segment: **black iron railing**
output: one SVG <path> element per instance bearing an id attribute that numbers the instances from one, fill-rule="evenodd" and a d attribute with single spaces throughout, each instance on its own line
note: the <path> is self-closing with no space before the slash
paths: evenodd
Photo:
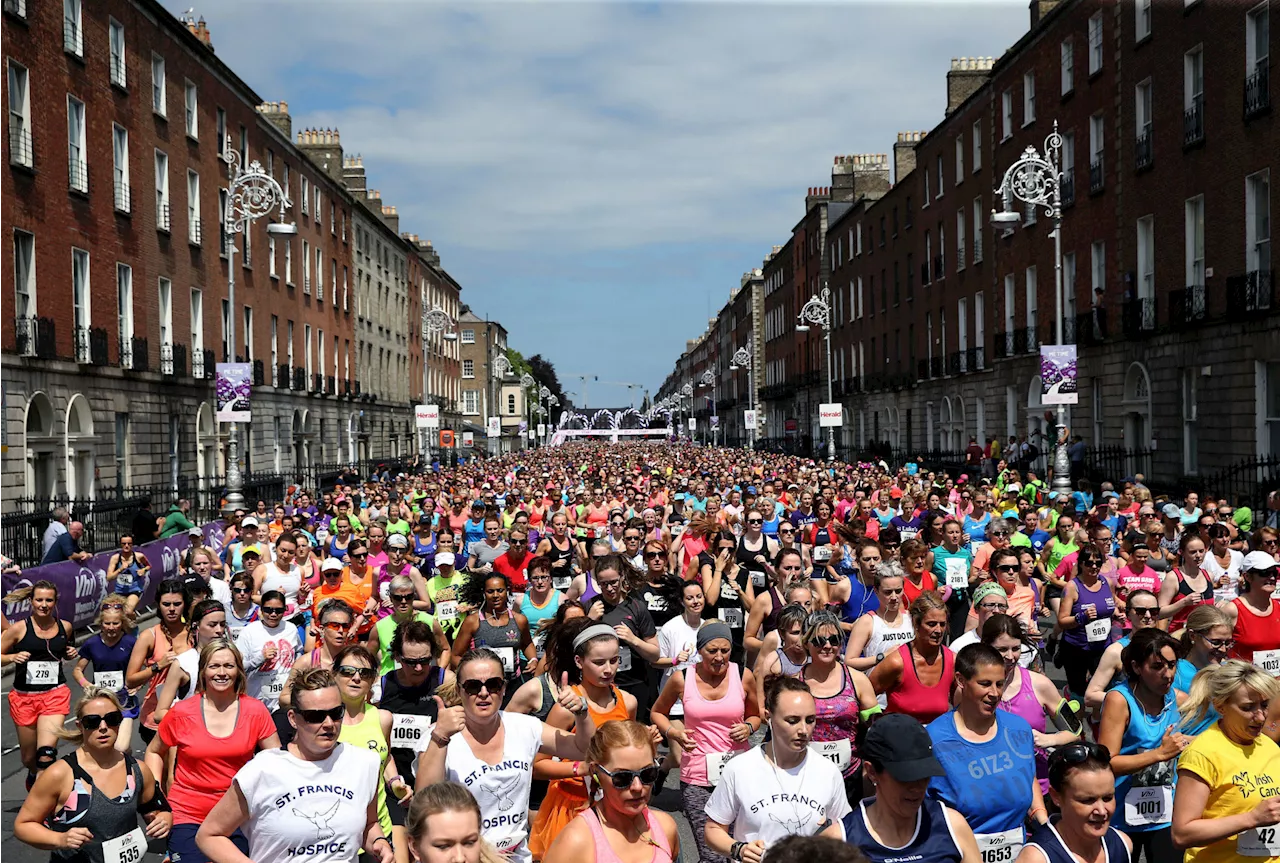
<path id="1" fill-rule="evenodd" d="M 1207 316 L 1205 285 L 1193 285 L 1185 288 L 1171 291 L 1169 295 L 1169 324 L 1172 329 L 1177 330 L 1189 329 L 1206 320 Z"/>
<path id="2" fill-rule="evenodd" d="M 1232 318 L 1270 312 L 1274 307 L 1274 270 L 1250 272 L 1241 276 L 1227 278 L 1226 293 L 1227 315 Z"/>
<path id="3" fill-rule="evenodd" d="M 1089 170 L 1090 186 L 1090 194 L 1097 194 L 1103 191 L 1105 184 L 1104 162 L 1100 155 L 1097 159 L 1090 162 Z"/>
<path id="4" fill-rule="evenodd" d="M 1135 170 L 1142 171 L 1149 169 L 1153 166 L 1153 138 L 1152 133 L 1149 129 L 1136 137 L 1135 142 Z"/>
<path id="5" fill-rule="evenodd" d="M 1244 88 L 1244 118 L 1248 120 L 1266 113 L 1270 110 L 1269 73 L 1269 58 L 1263 58 L 1256 63 L 1254 72 L 1245 79 Z"/>
<path id="6" fill-rule="evenodd" d="M 1145 297 L 1125 301 L 1122 305 L 1122 329 L 1126 337 L 1133 338 L 1151 334 L 1156 330 L 1156 301 L 1154 297 Z"/>
<path id="7" fill-rule="evenodd" d="M 1185 149 L 1203 142 L 1205 137 L 1204 118 L 1204 103 L 1203 94 L 1193 96 L 1191 105 L 1184 110 L 1184 130 L 1183 145 Z"/>

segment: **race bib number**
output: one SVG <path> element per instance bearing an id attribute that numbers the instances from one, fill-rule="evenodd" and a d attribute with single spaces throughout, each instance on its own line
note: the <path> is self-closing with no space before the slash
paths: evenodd
<path id="1" fill-rule="evenodd" d="M 510 600 L 510 607 L 517 610 L 521 607 L 525 594 L 521 592 L 511 593 Z"/>
<path id="2" fill-rule="evenodd" d="M 713 786 L 718 785 L 723 772 L 724 766 L 734 757 L 740 753 L 734 752 L 711 752 L 706 754 L 706 768 L 708 783 Z"/>
<path id="3" fill-rule="evenodd" d="M 685 531 L 685 526 L 682 524 L 674 524 L 670 526 L 670 531 L 673 538 L 680 538 Z"/>
<path id="4" fill-rule="evenodd" d="M 26 684 L 31 685 L 51 685 L 57 683 L 59 663 L 55 661 L 27 661 L 26 666 Z"/>
<path id="5" fill-rule="evenodd" d="M 1087 623 L 1085 628 L 1087 641 L 1090 643 L 1095 643 L 1105 641 L 1109 638 L 1111 632 L 1112 624 L 1110 617 L 1109 618 L 1096 619 Z"/>
<path id="6" fill-rule="evenodd" d="M 515 648 L 510 646 L 504 647 L 487 647 L 498 655 L 502 662 L 505 673 L 510 674 L 515 673 Z"/>
<path id="7" fill-rule="evenodd" d="M 121 837 L 103 841 L 102 846 L 104 863 L 140 863 L 147 850 L 147 840 L 143 829 L 139 827 Z"/>
<path id="8" fill-rule="evenodd" d="M 1125 796 L 1124 805 L 1125 822 L 1132 826 L 1140 826 L 1169 823 L 1171 821 L 1173 797 L 1173 788 L 1168 786 L 1156 786 L 1152 787 L 1131 787 Z"/>
<path id="9" fill-rule="evenodd" d="M 1280 649 L 1275 649 L 1271 650 L 1266 650 L 1254 651 L 1253 658 L 1254 664 L 1273 676 L 1280 677 Z"/>
<path id="10" fill-rule="evenodd" d="M 739 599 L 740 593 L 737 584 L 729 577 L 725 576 L 722 580 L 721 587 L 721 597 L 725 599 Z"/>
<path id="11" fill-rule="evenodd" d="M 810 750 L 832 762 L 843 773 L 850 767 L 852 758 L 851 741 L 846 739 L 831 741 L 814 741 L 809 744 Z"/>
<path id="12" fill-rule="evenodd" d="M 743 615 L 743 610 L 740 608 L 719 608 L 717 614 L 719 619 L 732 628 L 742 628 L 744 624 Z"/>
<path id="13" fill-rule="evenodd" d="M 664 612 L 668 610 L 668 602 L 665 596 L 654 594 L 650 594 L 647 599 L 647 607 L 649 611 L 653 611 Z"/>
<path id="14" fill-rule="evenodd" d="M 533 645 L 535 646 L 536 656 L 541 657 L 545 651 L 545 645 L 547 637 L 547 630 L 538 630 L 533 633 L 531 637 Z"/>
<path id="15" fill-rule="evenodd" d="M 956 558 L 950 558 L 945 561 L 946 569 L 946 584 L 954 590 L 961 590 L 969 587 L 969 575 L 967 563 L 964 559 Z"/>
<path id="16" fill-rule="evenodd" d="M 620 672 L 632 670 L 632 654 L 630 646 L 619 644 L 619 660 L 618 671 Z"/>
<path id="17" fill-rule="evenodd" d="M 434 724 L 429 717 L 425 716 L 402 714 L 394 714 L 391 732 L 390 747 L 395 748 L 411 749 L 415 752 L 421 752 L 427 747 Z"/>
<path id="18" fill-rule="evenodd" d="M 1237 855 L 1248 857 L 1271 857 L 1280 856 L 1280 827 L 1272 826 L 1254 828 L 1240 833 L 1237 838 Z"/>
<path id="19" fill-rule="evenodd" d="M 1023 847 L 1023 832 L 1019 827 L 1010 830 L 998 833 L 974 834 L 983 863 L 1009 863 L 1017 857 Z"/>
<path id="20" fill-rule="evenodd" d="M 289 670 L 282 670 L 274 673 L 265 680 L 262 691 L 263 696 L 278 700 L 282 694 L 289 676 Z"/>
<path id="21" fill-rule="evenodd" d="M 767 584 L 767 573 L 764 571 L 755 570 L 750 572 L 751 581 L 754 587 L 759 588 L 764 588 Z"/>
<path id="22" fill-rule="evenodd" d="M 94 685 L 114 691 L 118 691 L 125 688 L 125 677 L 123 671 L 103 671 L 94 673 Z"/>
<path id="23" fill-rule="evenodd" d="M 130 570 L 122 570 L 117 575 L 116 581 L 118 586 L 129 587 L 133 585 L 135 580 L 134 573 Z"/>
<path id="24" fill-rule="evenodd" d="M 458 600 L 441 601 L 436 606 L 436 616 L 441 623 L 450 623 L 458 619 Z"/>
<path id="25" fill-rule="evenodd" d="M 553 576 L 552 583 L 554 589 L 561 590 L 567 590 L 571 586 L 572 580 L 572 576 Z"/>

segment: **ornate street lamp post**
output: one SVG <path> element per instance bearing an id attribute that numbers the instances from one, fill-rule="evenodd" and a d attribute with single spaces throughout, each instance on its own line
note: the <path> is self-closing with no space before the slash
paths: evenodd
<path id="1" fill-rule="evenodd" d="M 228 164 L 228 178 L 225 229 L 227 233 L 229 317 L 227 339 L 229 359 L 234 358 L 236 350 L 235 330 L 238 313 L 235 298 L 235 277 L 236 235 L 246 232 L 254 221 L 278 209 L 279 221 L 268 223 L 268 234 L 289 236 L 297 233 L 296 223 L 284 222 L 285 212 L 291 205 L 287 191 L 255 160 L 242 169 L 240 152 L 234 147 L 229 134 L 225 142 L 223 160 Z M 243 475 L 240 465 L 238 423 L 231 423 L 228 434 L 225 514 L 244 508 Z"/>
<path id="2" fill-rule="evenodd" d="M 679 392 L 679 401 L 682 425 L 684 420 L 683 411 L 683 403 L 684 399 L 690 399 L 690 408 L 692 412 L 692 399 L 694 392 L 694 388 L 692 382 L 686 382 Z M 692 433 L 689 436 L 692 443 L 693 438 Z"/>
<path id="3" fill-rule="evenodd" d="M 429 404 L 431 400 L 429 370 L 430 343 L 432 335 L 440 335 L 444 341 L 455 341 L 458 335 L 454 329 L 456 323 L 444 309 L 437 307 L 423 311 L 421 332 L 423 363 L 423 385 L 422 389 L 424 402 Z M 427 466 L 431 465 L 432 447 L 432 431 L 428 428 L 424 428 L 421 449 L 424 454 Z"/>
<path id="4" fill-rule="evenodd" d="M 831 295 L 830 288 L 824 284 L 821 293 L 810 298 L 802 308 L 798 316 L 796 332 L 807 332 L 812 324 L 823 328 L 825 341 L 828 403 L 834 402 L 831 355 Z M 828 442 L 827 460 L 832 463 L 835 459 L 834 427 L 829 426 L 827 430 Z"/>
<path id="5" fill-rule="evenodd" d="M 753 367 L 752 353 L 749 345 L 738 349 L 733 355 L 731 360 L 730 371 L 736 371 L 743 366 L 747 367 L 748 379 L 748 409 L 755 410 Z M 755 428 L 746 430 L 750 449 L 754 449 Z M 756 423 L 758 426 L 758 416 Z"/>
<path id="6" fill-rule="evenodd" d="M 716 382 L 717 376 L 714 368 L 709 368 L 701 375 L 700 382 L 702 386 L 708 386 L 712 388 L 712 404 L 711 415 L 714 417 L 717 413 L 717 393 Z M 713 447 L 717 442 L 717 436 L 718 429 L 713 426 L 710 428 L 711 434 L 711 440 Z M 709 423 L 713 421 L 709 419 Z"/>
<path id="7" fill-rule="evenodd" d="M 1064 345 L 1062 260 L 1061 239 L 1062 218 L 1061 199 L 1061 155 L 1062 139 L 1055 120 L 1052 133 L 1045 139 L 1043 154 L 1028 146 L 1021 157 L 1009 167 L 995 191 L 1002 196 L 1003 210 L 998 212 L 993 209 L 991 219 L 993 226 L 1011 229 L 1023 221 L 1023 216 L 1011 209 L 1014 199 L 1032 207 L 1043 207 L 1045 215 L 1053 219 L 1055 286 L 1055 339 L 1058 346 Z M 1056 407 L 1056 429 L 1052 460 L 1053 477 L 1052 491 L 1064 495 L 1071 493 L 1065 405 L 1059 403 Z"/>

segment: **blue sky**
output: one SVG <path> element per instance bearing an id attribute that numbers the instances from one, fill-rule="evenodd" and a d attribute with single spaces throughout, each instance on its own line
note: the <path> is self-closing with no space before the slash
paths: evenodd
<path id="1" fill-rule="evenodd" d="M 474 310 L 504 323 L 515 348 L 551 358 L 566 390 L 577 391 L 573 373 L 594 373 L 603 381 L 635 382 L 656 390 L 689 339 L 698 335 L 734 289 L 801 217 L 806 187 L 829 184 L 833 155 L 890 151 L 897 132 L 934 126 L 945 109 L 945 75 L 952 56 L 998 56 L 1026 31 L 1027 2 L 759 3 L 488 2 L 220 0 L 195 11 L 206 18 L 217 53 L 266 100 L 288 100 L 295 127 L 338 127 L 346 152 L 363 154 L 370 186 L 399 208 L 402 229 L 432 240 Z M 588 393 L 592 405 L 627 403 L 627 389 L 597 384 Z M 177 14 L 190 4 L 164 1 Z"/>

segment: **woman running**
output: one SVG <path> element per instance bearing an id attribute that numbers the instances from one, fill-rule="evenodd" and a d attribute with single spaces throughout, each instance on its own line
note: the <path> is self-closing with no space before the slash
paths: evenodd
<path id="1" fill-rule="evenodd" d="M 1229 602 L 1239 595 L 1238 584 L 1243 563 L 1244 555 L 1239 551 L 1231 548 L 1231 530 L 1226 524 L 1216 523 L 1208 528 L 1207 534 L 1210 546 L 1204 560 L 1204 570 L 1212 580 L 1214 597 L 1217 602 L 1222 603 Z"/>
<path id="2" fill-rule="evenodd" d="M 1134 848 L 1142 851 L 1149 860 L 1176 859 L 1170 831 L 1176 785 L 1175 761 L 1192 739 L 1176 730 L 1181 723 L 1173 681 L 1177 664 L 1177 642 L 1162 630 L 1152 627 L 1136 632 L 1121 656 L 1125 678 L 1106 694 L 1102 710 L 1098 742 L 1115 754 L 1110 762 L 1116 778 L 1117 828 L 1128 835 Z"/>
<path id="3" fill-rule="evenodd" d="M 339 733 L 345 708 L 331 672 L 315 668 L 298 678 L 290 720 L 297 732 L 287 747 L 262 751 L 235 773 L 229 786 L 198 830 L 199 850 L 214 863 L 234 863 L 246 856 L 257 863 L 286 863 L 301 856 L 314 861 L 350 861 L 361 849 L 381 863 L 393 863 L 393 851 L 377 817 L 376 794 L 382 785 L 377 752 L 341 740 Z M 236 841 L 242 827 L 248 842 Z"/>
<path id="4" fill-rule="evenodd" d="M 42 579 L 28 588 L 19 588 L 5 598 L 5 602 L 31 601 L 31 616 L 12 625 L 0 637 L 0 663 L 14 663 L 13 689 L 9 694 L 9 716 L 18 732 L 18 747 L 23 767 L 27 767 L 27 791 L 38 775 L 58 759 L 58 733 L 72 708 L 72 692 L 67 685 L 67 672 L 63 667 L 63 660 L 76 658 L 76 646 L 73 642 L 71 622 L 58 619 L 58 585 Z"/>
<path id="5" fill-rule="evenodd" d="M 838 618 L 833 611 L 817 610 L 810 616 L 805 640 L 810 660 L 799 674 L 799 679 L 807 683 L 815 702 L 817 721 L 812 733 L 811 749 L 834 763 L 841 772 L 845 786 L 846 798 L 851 805 L 862 798 L 861 765 L 854 743 L 859 727 L 860 711 L 879 712 L 876 694 L 865 674 L 846 666 L 842 657 L 841 643 L 843 638 Z"/>
<path id="6" fill-rule="evenodd" d="M 1277 565 L 1274 558 L 1264 552 L 1251 552 L 1239 577 L 1240 596 L 1218 605 L 1233 627 L 1234 646 L 1230 650 L 1230 658 L 1251 662 L 1274 677 L 1280 676 L 1280 599 L 1275 598 L 1277 579 Z"/>
<path id="7" fill-rule="evenodd" d="M 945 775 L 927 731 L 918 721 L 904 714 L 886 714 L 870 725 L 859 747 L 863 756 L 865 778 L 875 792 L 843 818 L 840 826 L 844 840 L 859 849 L 871 863 L 892 863 L 904 860 L 927 861 L 931 863 L 984 863 L 972 831 L 961 814 L 943 802 L 925 795 L 932 780 Z"/>
<path id="8" fill-rule="evenodd" d="M 705 595 L 701 584 L 692 581 L 680 583 L 680 614 L 667 620 L 658 631 L 660 656 L 652 665 L 662 672 L 657 692 L 663 692 L 668 682 L 676 671 L 685 672 L 701 660 L 696 645 L 699 630 L 703 623 L 702 616 L 705 606 Z M 666 712 L 669 717 L 678 718 L 682 715 L 682 706 L 677 694 L 676 701 Z"/>
<path id="9" fill-rule="evenodd" d="M 1104 861 L 1108 863 L 1131 863 L 1132 844 L 1128 836 L 1109 825 L 1116 806 L 1114 776 L 1110 766 L 1111 756 L 1106 748 L 1095 743 L 1081 742 L 1071 744 L 1055 751 L 1049 760 L 1050 797 L 1059 815 L 1052 817 L 1050 824 L 1037 828 L 1016 859 L 1016 863 L 1080 863 L 1084 861 Z"/>
<path id="10" fill-rule="evenodd" d="M 618 863 L 623 860 L 647 860 L 653 863 L 670 863 L 681 858 L 679 835 L 674 819 L 666 813 L 653 810 L 649 804 L 657 777 L 656 749 L 648 728 L 634 721 L 608 723 L 594 734 L 586 759 L 593 786 L 592 805 L 572 820 L 558 836 L 544 858 L 545 863 Z"/>
<path id="11" fill-rule="evenodd" d="M 295 660 L 303 649 L 296 626 L 284 620 L 287 608 L 285 595 L 277 590 L 269 590 L 262 596 L 260 610 L 261 619 L 243 628 L 237 642 L 248 675 L 247 690 L 249 695 L 262 701 L 270 712 L 276 709 Z"/>
<path id="12" fill-rule="evenodd" d="M 706 844 L 704 834 L 707 801 L 727 762 L 749 748 L 749 736 L 760 728 L 759 708 L 755 700 L 756 688 L 751 671 L 740 672 L 729 659 L 732 648 L 732 633 L 725 624 L 717 621 L 708 623 L 697 632 L 698 661 L 689 671 L 677 670 L 672 673 L 651 710 L 651 716 L 658 730 L 683 751 L 680 761 L 682 808 L 691 826 L 702 863 L 713 863 L 719 858 Z M 674 725 L 671 716 L 672 707 L 682 704 L 681 725 Z"/>
<path id="13" fill-rule="evenodd" d="M 365 645 L 371 654 L 379 658 L 379 673 L 384 675 L 393 669 L 394 659 L 390 647 L 395 633 L 400 625 L 416 620 L 430 626 L 436 639 L 438 660 L 446 665 L 450 662 L 451 652 L 446 630 L 441 623 L 441 615 L 413 610 L 416 594 L 412 580 L 406 576 L 398 576 L 390 582 L 388 594 L 393 611 L 390 615 L 380 619 L 370 631 Z M 453 602 L 456 615 L 456 600 L 441 600 L 437 608 L 443 607 Z"/>
<path id="14" fill-rule="evenodd" d="M 14 822 L 14 837 L 35 848 L 52 852 L 51 859 L 68 863 L 114 863 L 143 859 L 149 839 L 165 839 L 172 827 L 172 815 L 151 770 L 118 746 L 118 730 L 125 720 L 115 689 L 86 685 L 75 711 L 77 729 L 59 729 L 58 737 L 76 743 L 77 748 L 44 771 L 27 795 Z M 138 815 L 144 816 L 145 828 L 138 825 Z"/>
<path id="15" fill-rule="evenodd" d="M 151 569 L 151 565 L 145 554 L 135 549 L 133 535 L 125 534 L 119 537 L 120 550 L 110 556 L 106 573 L 107 591 L 125 597 L 125 612 L 132 622 L 136 617 L 136 610 L 145 590 L 147 577 Z"/>
<path id="16" fill-rule="evenodd" d="M 439 781 L 459 781 L 475 792 L 483 813 L 484 835 L 497 849 L 512 860 L 529 863 L 527 813 L 533 760 L 541 753 L 563 759 L 577 773 L 581 773 L 581 759 L 587 751 L 595 728 L 588 702 L 568 685 L 567 673 L 562 672 L 561 695 L 552 709 L 550 725 L 531 717 L 500 710 L 502 692 L 506 685 L 501 658 L 483 647 L 463 656 L 457 667 L 458 688 L 462 694 L 462 706 L 442 708 L 428 745 L 419 758 L 415 787 L 420 791 Z M 574 724 L 574 734 L 554 726 L 562 716 Z M 616 665 L 616 645 L 612 656 Z"/>
<path id="17" fill-rule="evenodd" d="M 1187 618 L 1181 639 L 1181 654 L 1174 680 L 1174 688 L 1184 694 L 1188 693 L 1196 675 L 1204 669 L 1218 666 L 1227 660 L 1234 642 L 1231 622 L 1222 611 L 1213 606 L 1198 606 Z M 1211 705 L 1204 718 L 1197 724 L 1189 727 L 1184 724 L 1183 729 L 1187 735 L 1194 738 L 1220 717 Z"/>
<path id="18" fill-rule="evenodd" d="M 109 594 L 101 603 L 95 625 L 99 631 L 82 644 L 78 652 L 79 658 L 73 670 L 73 677 L 82 688 L 94 685 L 115 693 L 121 705 L 122 721 L 116 733 L 116 745 L 122 753 L 131 751 L 133 729 L 140 709 L 136 693 L 126 688 L 125 677 L 136 636 L 127 631 L 125 599 L 115 594 Z M 85 674 L 92 665 L 92 680 Z"/>
<path id="19" fill-rule="evenodd" d="M 869 678 L 876 693 L 886 695 L 886 711 L 893 713 L 906 713 L 922 723 L 931 722 L 950 709 L 950 689 L 953 684 L 954 654 L 945 644 L 947 629 L 947 613 L 945 604 L 936 592 L 929 591 L 922 594 L 911 604 L 910 613 L 915 634 L 912 640 L 889 653 L 871 671 Z"/>
<path id="20" fill-rule="evenodd" d="M 912 539 L 902 543 L 899 550 L 899 560 L 904 571 L 904 600 L 909 607 L 925 592 L 941 592 L 937 580 L 927 567 L 929 550 L 922 542 Z"/>
<path id="21" fill-rule="evenodd" d="M 171 669 L 158 694 L 155 712 L 156 721 L 160 722 L 173 704 L 184 699 L 194 692 L 193 682 L 197 679 L 201 647 L 215 639 L 224 639 L 226 635 L 225 608 L 216 600 L 209 599 L 198 602 L 191 608 L 188 640 L 194 648 L 179 655 L 177 661 Z"/>
<path id="22" fill-rule="evenodd" d="M 154 716 L 159 691 L 170 669 L 176 662 L 179 654 L 192 649 L 190 631 L 184 616 L 186 604 L 182 588 L 182 582 L 176 579 L 165 579 L 157 586 L 156 599 L 159 622 L 137 636 L 126 673 L 126 686 L 132 689 L 147 685 L 147 691 L 142 701 L 140 735 L 145 743 L 150 743 L 155 736 L 158 723 Z"/>
<path id="23" fill-rule="evenodd" d="M 1095 547 L 1087 546 L 1079 551 L 1077 559 L 1077 576 L 1066 584 L 1056 621 L 1063 634 L 1057 653 L 1067 677 L 1070 692 L 1077 697 L 1084 697 L 1089 676 L 1096 670 L 1102 655 L 1111 640 L 1113 618 L 1116 608 L 1114 596 L 1108 583 L 1099 576 L 1104 557 Z"/>
<path id="24" fill-rule="evenodd" d="M 1193 740 L 1178 760 L 1178 792 L 1174 801 L 1171 837 L 1175 845 L 1185 849 L 1185 863 L 1234 863 L 1242 858 L 1280 858 L 1280 747 L 1263 732 L 1268 716 L 1268 703 L 1280 699 L 1280 681 L 1256 666 L 1240 660 L 1232 660 L 1197 676 L 1181 709 L 1185 721 L 1193 726 L 1203 720 L 1212 706 L 1221 718 Z"/>
<path id="25" fill-rule="evenodd" d="M 578 553 L 578 546 L 569 535 L 567 517 L 564 512 L 557 512 L 551 519 L 551 531 L 543 538 L 536 551 L 536 556 L 548 558 L 551 562 L 552 586 L 559 591 L 567 591 L 571 585 L 574 573 L 575 563 L 579 568 L 586 569 L 581 564 Z"/>
<path id="26" fill-rule="evenodd" d="M 850 634 L 844 660 L 849 667 L 868 673 L 898 647 L 914 638 L 914 630 L 911 619 L 904 606 L 904 591 L 905 573 L 899 561 L 881 564 L 874 570 L 875 592 L 879 605 L 875 611 L 867 612 L 856 620 Z"/>
<path id="27" fill-rule="evenodd" d="M 544 654 L 548 630 L 559 608 L 562 594 L 552 587 L 551 561 L 547 558 L 534 557 L 528 564 L 528 590 L 520 599 L 519 612 L 526 618 L 537 658 Z"/>
<path id="28" fill-rule="evenodd" d="M 227 612 L 228 636 L 233 642 L 238 639 L 240 632 L 249 624 L 259 619 L 259 606 L 253 601 L 253 579 L 251 575 L 241 573 L 232 577 L 229 584 L 232 598 L 231 604 Z"/>
<path id="29" fill-rule="evenodd" d="M 1179 561 L 1163 578 L 1159 597 L 1161 609 L 1161 619 L 1168 619 L 1167 630 L 1176 633 L 1181 629 L 1190 611 L 1198 605 L 1214 605 L 1213 583 L 1203 567 L 1206 550 L 1205 542 L 1194 531 L 1188 531 L 1183 534 L 1179 544 Z"/>
<path id="30" fill-rule="evenodd" d="M 527 676 L 532 674 L 537 663 L 536 651 L 530 634 L 528 621 L 523 614 L 511 610 L 510 595 L 510 581 L 505 575 L 492 573 L 487 575 L 473 575 L 463 588 L 461 596 L 463 601 L 476 609 L 466 616 L 452 646 L 452 656 L 459 657 L 474 647 L 486 647 L 502 659 L 507 680 L 506 692 L 509 700 Z"/>
<path id="31" fill-rule="evenodd" d="M 936 521 L 941 523 L 941 543 L 931 547 L 930 554 L 932 559 L 931 572 L 937 584 L 945 585 L 950 590 L 946 597 L 950 630 L 953 640 L 964 633 L 973 599 L 972 589 L 978 585 L 979 575 L 973 570 L 974 556 L 967 544 L 963 543 L 963 532 L 961 522 L 932 512 L 927 516 L 930 524 Z"/>
<path id="32" fill-rule="evenodd" d="M 280 699 L 280 706 L 288 707 L 291 701 L 291 686 L 294 679 L 304 672 L 313 668 L 331 669 L 336 655 L 348 645 L 354 624 L 352 609 L 340 599 L 331 599 L 323 602 L 314 618 L 319 635 L 313 648 L 296 659 L 290 670 L 290 675 Z"/>
<path id="33" fill-rule="evenodd" d="M 805 640 L 810 610 L 797 602 L 785 605 L 779 614 L 777 634 L 779 638 L 778 646 L 774 650 L 761 654 L 757 662 L 755 677 L 757 688 L 757 703 L 762 704 L 764 700 L 764 683 L 773 676 L 798 677 L 810 660 Z"/>
<path id="34" fill-rule="evenodd" d="M 412 787 L 389 758 L 389 742 L 391 738 L 393 719 L 391 712 L 370 704 L 374 680 L 378 678 L 374 658 L 362 645 L 348 645 L 335 656 L 332 671 L 345 710 L 338 739 L 356 748 L 374 752 L 379 756 L 379 777 L 387 781 L 379 781 L 375 797 L 378 821 L 385 836 L 392 836 L 392 823 L 388 808 L 388 789 L 398 803 L 404 803 L 412 793 Z M 401 863 L 409 859 L 405 852 Z"/>
<path id="35" fill-rule="evenodd" d="M 256 751 L 280 749 L 280 741 L 268 710 L 260 701 L 245 694 L 246 677 L 239 651 L 227 640 L 213 640 L 200 649 L 200 662 L 197 677 L 197 695 L 174 706 L 165 716 L 147 750 L 146 764 L 166 788 L 175 818 L 168 842 L 169 855 L 186 863 L 205 863 L 210 859 L 197 845 L 195 833 L 230 786 L 238 770 L 250 761 Z M 248 853 L 248 844 L 241 834 L 231 837 L 242 853 Z M 171 751 L 175 764 L 171 781 L 167 768 Z"/>
<path id="36" fill-rule="evenodd" d="M 767 742 L 733 758 L 722 769 L 720 781 L 706 804 L 705 844 L 714 854 L 745 863 L 760 863 L 768 847 L 791 834 L 840 836 L 838 822 L 850 811 L 841 774 L 832 762 L 810 751 L 809 744 L 817 718 L 814 701 L 806 684 L 794 678 L 774 677 L 765 685 L 765 716 L 771 729 Z"/>

